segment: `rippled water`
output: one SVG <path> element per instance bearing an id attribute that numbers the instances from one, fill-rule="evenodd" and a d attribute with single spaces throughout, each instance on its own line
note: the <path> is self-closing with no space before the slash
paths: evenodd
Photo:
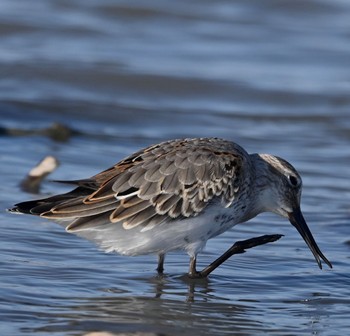
<path id="1" fill-rule="evenodd" d="M 199 136 L 219 136 L 236 141 L 250 152 L 268 152 L 284 157 L 296 166 L 304 180 L 303 211 L 316 240 L 335 268 L 319 270 L 310 252 L 294 228 L 282 218 L 265 214 L 210 241 L 198 260 L 201 267 L 207 265 L 237 240 L 270 233 L 280 233 L 285 235 L 280 241 L 252 249 L 243 255 L 235 256 L 214 272 L 208 281 L 188 282 L 181 277 L 188 269 L 188 256 L 175 252 L 166 259 L 166 276 L 158 279 L 155 272 L 156 260 L 155 256 L 127 257 L 105 254 L 89 242 L 64 232 L 61 227 L 43 219 L 0 212 L 0 318 L 2 335 L 80 335 L 94 331 L 108 331 L 115 334 L 142 332 L 161 335 L 262 335 L 346 335 L 349 329 L 350 175 L 350 3 L 342 0 L 271 1 L 132 1 L 62 0 L 22 1 L 2 0 L 0 15 L 0 132 L 0 167 L 1 191 L 0 208 L 5 209 L 17 202 L 39 196 L 24 193 L 18 186 L 23 177 L 40 159 L 49 154 L 56 156 L 62 164 L 52 175 L 52 179 L 76 179 L 90 176 L 108 167 L 137 149 L 164 139 Z M 78 132 L 67 141 L 57 142 L 37 131 L 60 121 Z M 46 181 L 41 191 L 44 195 L 65 191 L 65 187 Z"/>

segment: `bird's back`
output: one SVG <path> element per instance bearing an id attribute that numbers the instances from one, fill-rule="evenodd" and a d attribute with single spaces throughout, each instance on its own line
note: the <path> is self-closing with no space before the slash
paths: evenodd
<path id="1" fill-rule="evenodd" d="M 88 179 L 69 182 L 77 185 L 73 191 L 41 200 L 25 202 L 17 204 L 13 211 L 28 213 L 65 222 L 68 231 L 78 233 L 84 231 L 96 231 L 107 225 L 126 231 L 137 227 L 140 232 L 145 232 L 165 223 L 173 222 L 196 217 L 210 207 L 214 203 L 224 208 L 231 206 L 248 186 L 249 182 L 246 176 L 247 167 L 250 165 L 249 156 L 241 147 L 232 142 L 216 138 L 176 139 L 145 148 L 129 156 L 110 168 Z M 95 240 L 92 232 L 89 239 Z"/>

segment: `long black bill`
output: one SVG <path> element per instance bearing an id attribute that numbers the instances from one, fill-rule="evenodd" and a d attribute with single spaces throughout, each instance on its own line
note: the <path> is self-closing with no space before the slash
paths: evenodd
<path id="1" fill-rule="evenodd" d="M 332 269 L 332 265 L 329 261 L 323 254 L 316 243 L 313 237 L 311 232 L 308 227 L 301 211 L 299 207 L 295 209 L 294 208 L 293 212 L 289 213 L 289 219 L 291 223 L 298 231 L 303 238 L 306 243 L 313 254 L 317 262 L 320 269 L 322 269 L 321 258 L 322 258 L 325 263 Z"/>

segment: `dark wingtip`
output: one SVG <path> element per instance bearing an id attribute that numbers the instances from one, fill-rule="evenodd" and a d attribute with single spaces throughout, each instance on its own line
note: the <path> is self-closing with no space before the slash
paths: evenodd
<path id="1" fill-rule="evenodd" d="M 28 201 L 22 202 L 15 204 L 13 208 L 11 208 L 7 209 L 7 211 L 12 213 L 31 214 L 37 214 L 32 212 L 33 209 L 40 204 L 38 200 L 33 200 L 35 201 Z"/>
<path id="2" fill-rule="evenodd" d="M 21 213 L 21 212 L 17 206 L 16 205 L 12 208 L 10 208 L 6 209 L 7 212 L 14 213 Z"/>

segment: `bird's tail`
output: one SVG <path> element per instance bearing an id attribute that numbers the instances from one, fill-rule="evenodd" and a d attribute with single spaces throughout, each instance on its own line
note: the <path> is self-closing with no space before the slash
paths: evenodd
<path id="1" fill-rule="evenodd" d="M 73 199 L 77 197 L 77 196 L 82 197 L 89 195 L 92 191 L 84 187 L 78 187 L 73 190 L 67 193 L 54 196 L 42 199 L 26 201 L 17 204 L 12 208 L 8 209 L 9 212 L 16 213 L 36 215 L 39 216 L 44 213 L 50 211 L 54 207 L 62 203 Z"/>

